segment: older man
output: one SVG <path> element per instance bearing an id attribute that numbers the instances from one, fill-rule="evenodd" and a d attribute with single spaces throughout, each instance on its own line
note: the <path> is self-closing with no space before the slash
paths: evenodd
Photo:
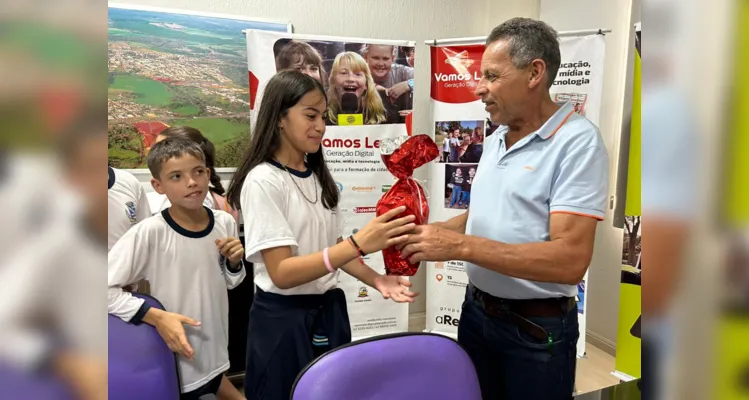
<path id="1" fill-rule="evenodd" d="M 487 138 L 472 187 L 470 211 L 444 222 L 420 226 L 411 235 L 402 253 L 413 261 L 461 260 L 466 262 L 469 281 L 458 330 L 458 339 L 470 355 L 476 367 L 485 399 L 569 399 L 574 389 L 578 324 L 575 300 L 576 286 L 585 274 L 592 256 L 596 224 L 603 219 L 607 201 L 609 164 L 606 149 L 596 126 L 575 112 L 572 104 L 558 105 L 552 101 L 549 92 L 560 65 L 560 50 L 556 32 L 543 22 L 515 17 L 495 28 L 488 37 L 481 65 L 482 77 L 475 92 L 486 105 L 492 122 L 500 125 L 495 134 Z"/>

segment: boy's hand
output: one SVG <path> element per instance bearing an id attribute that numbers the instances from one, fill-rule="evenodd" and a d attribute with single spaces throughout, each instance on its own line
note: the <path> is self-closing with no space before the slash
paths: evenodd
<path id="1" fill-rule="evenodd" d="M 194 326 L 200 326 L 200 322 L 179 314 L 173 313 L 151 308 L 148 311 L 143 321 L 155 327 L 160 335 L 172 351 L 182 355 L 190 360 L 193 360 L 194 352 L 187 339 L 183 324 Z"/>
<path id="2" fill-rule="evenodd" d="M 239 239 L 234 237 L 230 237 L 222 239 L 217 239 L 216 242 L 217 247 L 219 250 L 221 255 L 229 260 L 231 266 L 234 267 L 239 264 L 244 254 L 244 249 Z"/>

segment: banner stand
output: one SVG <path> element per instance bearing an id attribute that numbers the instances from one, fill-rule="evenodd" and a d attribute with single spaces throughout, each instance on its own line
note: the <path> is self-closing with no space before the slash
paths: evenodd
<path id="1" fill-rule="evenodd" d="M 447 220 L 466 212 L 470 203 L 470 190 L 483 149 L 483 141 L 498 128 L 489 121 L 484 106 L 474 93 L 481 76 L 480 67 L 486 36 L 424 41 L 430 47 L 431 63 L 431 111 L 433 116 L 434 138 L 442 151 L 442 155 L 429 170 L 430 222 Z M 611 29 L 559 32 L 562 61 L 555 81 L 550 91 L 553 100 L 558 104 L 573 103 L 575 111 L 598 125 L 602 97 L 605 36 Z M 427 295 L 426 332 L 438 333 L 455 338 L 466 288 L 469 282 L 464 263 L 460 261 L 426 263 L 427 273 L 426 291 Z M 586 330 L 585 318 L 587 273 L 578 286 L 578 306 L 580 337 L 577 350 L 578 357 L 584 357 Z"/>
<path id="2" fill-rule="evenodd" d="M 298 62 L 305 66 L 302 72 L 319 81 L 326 91 L 327 101 L 326 133 L 321 143 L 324 157 L 341 195 L 337 210 L 332 211 L 341 238 L 353 235 L 375 217 L 377 202 L 393 183 L 394 177 L 382 163 L 379 148 L 380 139 L 408 135 L 405 115 L 412 110 L 412 86 L 408 81 L 413 78 L 413 54 L 406 50 L 414 48 L 416 42 L 403 40 L 384 40 L 313 35 L 300 35 L 287 32 L 271 32 L 256 30 L 246 30 L 248 75 L 250 92 L 251 128 L 255 129 L 255 121 L 267 82 L 279 71 L 299 68 Z M 342 271 L 339 276 L 338 287 L 345 292 L 353 341 L 377 335 L 408 331 L 408 303 L 398 303 L 382 297 L 379 292 Z M 385 272 L 382 252 L 377 252 L 363 257 L 364 262 L 380 274 Z M 392 63 L 385 68 L 377 69 L 367 66 L 382 56 L 392 56 Z M 395 85 L 409 87 L 396 98 L 387 95 L 387 89 Z M 355 79 L 349 76 L 349 69 L 361 72 Z"/>

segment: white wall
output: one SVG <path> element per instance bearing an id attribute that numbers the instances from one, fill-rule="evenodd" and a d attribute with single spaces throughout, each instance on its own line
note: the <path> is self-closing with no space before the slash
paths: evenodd
<path id="1" fill-rule="evenodd" d="M 639 0 L 540 0 L 540 19 L 548 23 L 558 31 L 593 29 L 612 29 L 612 32 L 606 35 L 606 46 L 602 106 L 599 127 L 607 147 L 611 162 L 610 171 L 611 193 L 614 194 L 624 108 L 631 107 L 631 98 L 627 87 L 628 59 L 631 65 L 632 48 L 634 43 L 632 14 L 634 1 L 639 15 Z M 623 230 L 612 226 L 613 214 L 610 209 L 604 222 L 600 223 L 597 230 L 593 259 L 589 272 L 587 323 L 587 331 L 597 345 L 604 345 L 610 350 L 615 346 L 618 321 L 619 291 Z"/>
<path id="2" fill-rule="evenodd" d="M 228 14 L 292 22 L 295 33 L 388 39 L 412 40 L 417 42 L 414 106 L 414 132 L 431 133 L 431 116 L 429 112 L 429 85 L 428 48 L 422 43 L 429 39 L 488 35 L 492 28 L 507 19 L 515 16 L 538 17 L 539 0 L 405 0 L 223 0 L 219 1 L 197 0 L 125 0 L 131 4 Z M 426 293 L 424 272 L 413 278 L 415 290 Z M 425 296 L 421 295 L 411 307 L 412 312 L 425 312 Z M 225 180 L 231 177 L 222 175 Z M 149 179 L 141 177 L 144 182 Z"/>

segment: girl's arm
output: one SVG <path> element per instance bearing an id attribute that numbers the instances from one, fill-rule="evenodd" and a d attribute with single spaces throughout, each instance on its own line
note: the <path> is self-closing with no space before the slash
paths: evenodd
<path id="1" fill-rule="evenodd" d="M 290 246 L 285 246 L 261 250 L 261 255 L 269 275 L 275 286 L 281 289 L 290 289 L 316 280 L 330 273 L 325 264 L 322 251 L 307 255 L 293 257 Z M 328 249 L 331 266 L 336 269 L 359 257 L 357 250 L 347 243 L 338 243 Z"/>
<path id="2" fill-rule="evenodd" d="M 412 303 L 414 298 L 420 294 L 409 290 L 412 285 L 408 280 L 402 277 L 381 275 L 365 264 L 361 258 L 353 260 L 341 267 L 345 272 L 369 286 L 379 291 L 384 298 L 392 300 L 399 303 L 407 302 Z M 340 237 L 338 240 L 339 244 L 344 240 Z"/>
<path id="3" fill-rule="evenodd" d="M 353 277 L 359 280 L 370 287 L 375 288 L 375 278 L 382 276 L 379 274 L 370 267 L 364 263 L 357 252 L 356 258 L 341 266 L 341 269 Z M 344 241 L 342 237 L 338 237 L 338 245 Z M 354 248 L 350 243 L 346 243 L 349 247 Z"/>
<path id="4" fill-rule="evenodd" d="M 280 246 L 259 251 L 273 284 L 280 289 L 288 289 L 308 283 L 320 278 L 330 273 L 325 262 L 323 251 L 303 256 L 292 256 L 291 246 Z M 404 211 L 406 207 L 398 207 L 374 219 L 363 228 L 355 235 L 355 239 L 363 251 L 369 254 L 404 242 L 407 238 L 406 234 L 414 228 L 414 216 L 408 216 L 396 219 L 392 219 Z M 351 244 L 340 241 L 327 249 L 330 265 L 334 270 L 346 267 L 360 256 L 359 251 Z M 374 280 L 379 275 L 364 264 L 364 267 L 372 272 L 362 271 L 361 275 L 365 283 L 375 285 Z"/>

